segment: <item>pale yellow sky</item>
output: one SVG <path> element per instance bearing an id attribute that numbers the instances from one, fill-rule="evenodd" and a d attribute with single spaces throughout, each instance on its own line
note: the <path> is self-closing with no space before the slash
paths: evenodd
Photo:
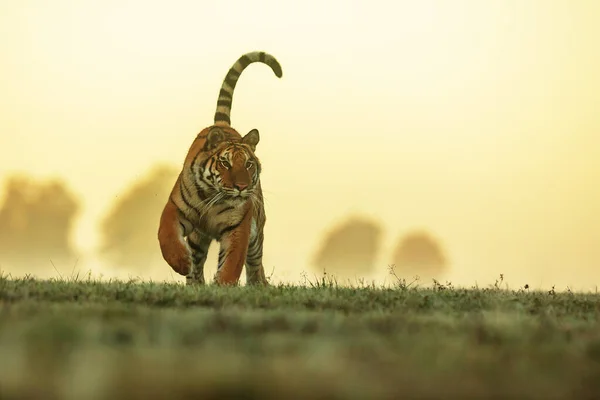
<path id="1" fill-rule="evenodd" d="M 440 239 L 453 265 L 447 279 L 460 284 L 487 283 L 503 272 L 511 285 L 592 287 L 600 281 L 600 77 L 600 25 L 600 4 L 596 1 L 505 0 L 339 1 L 230 1 L 226 2 L 113 0 L 109 1 L 25 0 L 0 3 L 0 179 L 24 170 L 40 177 L 61 176 L 86 204 L 76 230 L 77 245 L 91 253 L 96 243 L 96 225 L 117 195 L 159 161 L 180 164 L 196 132 L 211 123 L 219 88 L 227 69 L 242 53 L 261 49 L 277 56 L 285 73 L 279 81 L 265 65 L 254 65 L 245 71 L 236 88 L 231 119 L 238 131 L 261 130 L 258 154 L 264 164 L 263 185 L 269 201 L 265 265 L 283 279 L 297 281 L 325 230 L 354 212 L 372 216 L 384 224 L 386 245 L 379 264 L 384 277 L 391 249 L 400 236 L 414 228 L 425 228 Z"/>

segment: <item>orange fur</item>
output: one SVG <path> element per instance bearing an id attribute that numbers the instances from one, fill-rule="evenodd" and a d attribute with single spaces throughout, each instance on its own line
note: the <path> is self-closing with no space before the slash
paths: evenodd
<path id="1" fill-rule="evenodd" d="M 175 204 L 169 200 L 163 210 L 160 221 L 158 236 L 163 257 L 176 272 L 182 275 L 187 275 L 191 267 L 191 253 L 187 245 L 183 239 L 183 232 L 181 232 L 180 222 L 177 214 L 178 210 Z"/>
<path id="2" fill-rule="evenodd" d="M 232 67 L 224 80 L 217 105 L 214 124 L 202 130 L 192 143 L 185 158 L 181 172 L 173 187 L 160 219 L 158 238 L 163 258 L 176 272 L 187 277 L 188 284 L 204 284 L 203 268 L 210 241 L 215 240 L 220 241 L 219 267 L 214 279 L 215 283 L 231 285 L 238 283 L 245 262 L 247 282 L 251 284 L 267 284 L 262 263 L 263 231 L 266 220 L 260 178 L 261 164 L 254 152 L 259 141 L 259 133 L 255 128 L 243 137 L 228 124 L 234 86 L 243 69 L 253 62 L 263 62 L 271 67 L 277 76 L 281 77 L 281 67 L 273 57 L 264 53 L 255 52 L 243 55 Z"/>
<path id="3" fill-rule="evenodd" d="M 227 284 L 232 285 L 238 282 L 246 259 L 248 248 L 250 232 L 251 212 L 247 212 L 241 225 L 230 233 L 224 240 L 228 242 L 225 244 L 233 250 L 223 265 L 221 269 L 217 271 L 216 278 L 216 282 L 220 284 Z M 246 206 L 251 209 L 253 205 L 250 203 Z"/>

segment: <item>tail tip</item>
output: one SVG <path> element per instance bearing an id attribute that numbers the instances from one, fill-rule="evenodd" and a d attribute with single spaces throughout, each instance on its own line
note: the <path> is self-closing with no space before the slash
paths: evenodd
<path id="1" fill-rule="evenodd" d="M 259 60 L 264 62 L 268 65 L 270 66 L 274 73 L 278 78 L 282 78 L 283 73 L 281 65 L 275 57 L 264 52 L 260 52 L 259 55 Z"/>
<path id="2" fill-rule="evenodd" d="M 282 72 L 282 68 L 280 64 L 275 60 L 274 61 L 270 66 L 271 66 L 274 73 L 278 78 L 282 78 L 283 73 Z"/>

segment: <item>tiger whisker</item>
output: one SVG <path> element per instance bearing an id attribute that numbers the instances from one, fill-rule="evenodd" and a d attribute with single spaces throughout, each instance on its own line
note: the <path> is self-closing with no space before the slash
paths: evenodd
<path id="1" fill-rule="evenodd" d="M 216 192 L 214 195 L 204 200 L 203 203 L 200 208 L 200 215 L 201 217 L 206 215 L 212 206 L 222 199 L 224 195 L 224 194 L 220 192 Z"/>

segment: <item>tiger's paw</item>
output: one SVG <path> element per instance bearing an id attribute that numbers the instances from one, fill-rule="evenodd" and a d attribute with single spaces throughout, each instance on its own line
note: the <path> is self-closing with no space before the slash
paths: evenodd
<path id="1" fill-rule="evenodd" d="M 223 269 L 217 271 L 213 279 L 213 283 L 220 286 L 239 286 L 239 276 L 236 276 L 236 274 L 228 273 Z"/>
<path id="2" fill-rule="evenodd" d="M 270 284 L 266 278 L 264 273 L 265 272 L 260 270 L 254 273 L 247 274 L 247 284 L 253 286 L 270 286 Z"/>
<path id="3" fill-rule="evenodd" d="M 220 286 L 238 286 L 239 284 L 239 280 L 234 278 L 229 277 L 225 277 L 217 275 L 214 278 L 213 283 Z"/>
<path id="4" fill-rule="evenodd" d="M 163 256 L 167 262 L 172 268 L 177 273 L 184 276 L 188 276 L 191 270 L 192 262 L 192 255 L 190 250 L 185 246 L 181 245 L 172 251 L 164 253 Z"/>
<path id="5" fill-rule="evenodd" d="M 272 285 L 265 279 L 257 279 L 259 280 L 247 281 L 248 285 L 255 286 L 260 286 L 267 287 Z"/>

